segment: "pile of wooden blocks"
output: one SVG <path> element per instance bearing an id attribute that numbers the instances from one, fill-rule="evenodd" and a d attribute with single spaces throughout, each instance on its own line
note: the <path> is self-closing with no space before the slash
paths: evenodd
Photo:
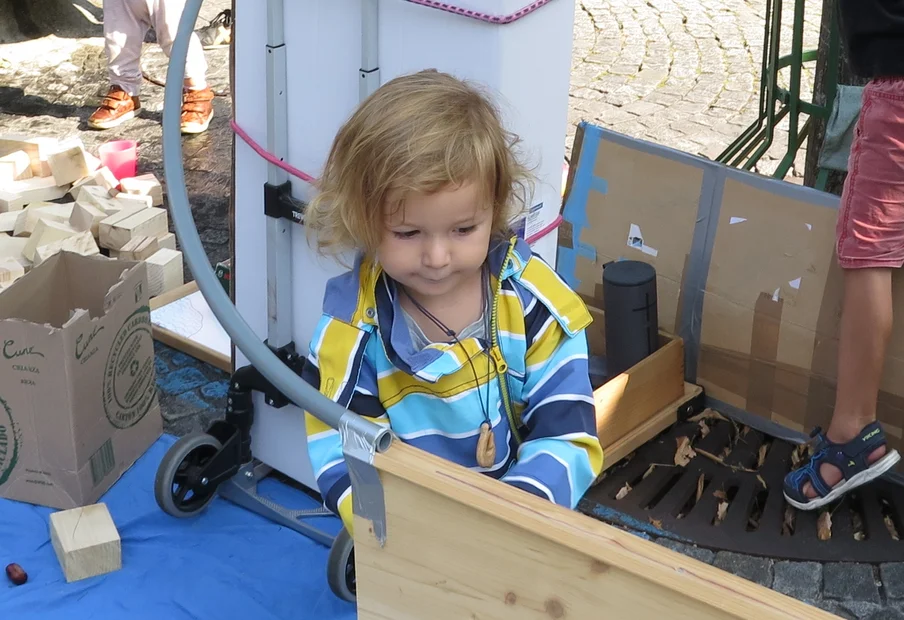
<path id="1" fill-rule="evenodd" d="M 183 254 L 176 250 L 175 236 L 169 232 L 167 211 L 159 206 L 163 204 L 162 187 L 152 173 L 119 180 L 90 153 L 78 139 L 63 141 L 14 135 L 0 135 L 0 292 L 41 262 L 62 250 L 88 255 L 103 254 L 112 258 L 143 261 L 147 264 L 150 296 L 154 297 L 183 284 Z"/>

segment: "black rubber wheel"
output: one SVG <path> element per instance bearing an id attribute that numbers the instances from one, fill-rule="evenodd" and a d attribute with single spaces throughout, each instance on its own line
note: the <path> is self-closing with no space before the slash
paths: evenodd
<path id="1" fill-rule="evenodd" d="M 197 433 L 181 437 L 166 453 L 158 469 L 155 480 L 155 498 L 159 507 L 166 513 L 176 518 L 184 518 L 196 515 L 210 503 L 216 494 L 216 487 L 205 483 L 200 477 L 201 468 L 223 447 L 217 439 L 205 433 Z"/>
<path id="2" fill-rule="evenodd" d="M 334 594 L 341 599 L 350 602 L 356 602 L 356 581 L 355 572 L 354 541 L 344 527 L 337 536 L 330 550 L 327 568 L 328 583 Z"/>

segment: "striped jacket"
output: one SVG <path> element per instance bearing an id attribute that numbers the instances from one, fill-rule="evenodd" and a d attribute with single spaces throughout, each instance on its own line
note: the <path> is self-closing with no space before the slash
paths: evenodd
<path id="1" fill-rule="evenodd" d="M 485 343 L 472 338 L 461 341 L 474 368 L 458 344 L 433 344 L 415 353 L 393 283 L 377 265 L 359 257 L 352 270 L 329 280 L 324 297 L 323 312 L 313 336 L 303 378 L 329 398 L 379 424 L 388 424 L 399 440 L 573 509 L 602 469 L 603 452 L 596 434 L 594 401 L 589 377 L 586 327 L 593 321 L 583 302 L 521 238 L 497 244 L 489 254 L 496 337 Z M 309 457 L 326 507 L 340 516 L 351 532 L 351 486 L 338 432 L 306 413 Z M 489 389 L 490 417 L 497 447 L 495 464 L 485 469 L 477 464 L 476 445 Z M 487 348 L 497 363 L 490 364 Z"/>

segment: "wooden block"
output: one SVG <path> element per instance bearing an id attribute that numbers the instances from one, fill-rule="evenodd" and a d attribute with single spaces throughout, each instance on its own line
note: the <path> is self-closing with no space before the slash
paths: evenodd
<path id="1" fill-rule="evenodd" d="M 159 237 L 158 238 L 158 246 L 161 248 L 167 248 L 173 250 L 177 250 L 176 243 L 176 237 L 174 233 L 168 233 Z"/>
<path id="2" fill-rule="evenodd" d="M 2 190 L 0 190 L 0 214 L 9 212 L 20 211 L 24 208 L 26 204 L 25 200 L 21 195 Z"/>
<path id="3" fill-rule="evenodd" d="M 153 206 L 160 206 L 163 202 L 163 192 L 160 184 L 156 177 L 151 173 L 129 178 L 121 179 L 120 186 L 124 193 L 136 195 L 148 195 L 152 197 L 153 201 Z"/>
<path id="4" fill-rule="evenodd" d="M 86 185 L 82 186 L 78 194 L 77 202 L 93 204 L 96 207 L 108 215 L 112 215 L 120 212 L 127 206 L 123 203 L 111 197 L 110 192 L 102 185 Z"/>
<path id="5" fill-rule="evenodd" d="M 40 219 L 45 219 L 68 224 L 70 218 L 74 207 L 74 203 L 61 204 L 49 203 L 35 203 L 28 206 L 23 212 L 23 216 L 18 219 L 13 234 L 18 237 L 27 236 L 31 235 Z"/>
<path id="6" fill-rule="evenodd" d="M 89 152 L 84 150 L 84 157 L 90 173 L 94 172 L 101 168 L 101 161 L 96 157 Z"/>
<path id="7" fill-rule="evenodd" d="M 14 282 L 19 278 L 25 276 L 25 271 L 24 266 L 17 261 L 11 258 L 0 258 L 0 286 L 8 286 Z"/>
<path id="8" fill-rule="evenodd" d="M 101 167 L 87 176 L 76 181 L 70 190 L 70 194 L 76 202 L 79 198 L 81 188 L 85 186 L 95 186 L 102 187 L 107 191 L 108 197 L 114 197 L 119 193 L 117 188 L 118 182 L 109 169 L 105 167 Z"/>
<path id="9" fill-rule="evenodd" d="M 157 237 L 168 232 L 168 218 L 167 213 L 164 209 L 156 208 L 143 208 L 132 214 L 119 218 L 111 223 L 106 220 L 102 221 L 99 227 L 100 242 L 103 247 L 113 250 L 120 250 L 131 239 L 137 236 L 150 236 Z"/>
<path id="10" fill-rule="evenodd" d="M 13 182 L 5 185 L 5 191 L 14 194 L 18 194 L 23 201 L 27 205 L 34 202 L 55 200 L 64 197 L 69 190 L 69 184 L 58 186 L 52 177 L 37 177 Z"/>
<path id="11" fill-rule="evenodd" d="M 51 219 L 39 219 L 22 253 L 24 257 L 34 262 L 37 248 L 78 234 L 79 232 L 67 224 L 58 222 Z"/>
<path id="12" fill-rule="evenodd" d="M 67 146 L 64 150 L 48 154 L 47 159 L 54 180 L 58 186 L 70 184 L 90 174 L 89 166 L 85 158 L 85 151 L 81 144 Z"/>
<path id="13" fill-rule="evenodd" d="M 145 260 L 147 271 L 150 297 L 155 297 L 184 284 L 183 257 L 181 252 L 164 248 L 159 250 L 154 254 Z"/>
<path id="14" fill-rule="evenodd" d="M 127 194 L 123 192 L 119 192 L 116 197 L 116 200 L 125 205 L 131 207 L 149 208 L 153 206 L 153 201 L 152 196 Z"/>
<path id="15" fill-rule="evenodd" d="M 80 231 L 90 230 L 91 234 L 95 237 L 99 236 L 99 223 L 108 217 L 105 212 L 96 207 L 93 203 L 76 201 L 71 214 L 69 221 L 70 226 Z"/>
<path id="16" fill-rule="evenodd" d="M 19 210 L 20 211 L 4 212 L 0 212 L 0 232 L 7 233 L 14 233 L 16 226 L 18 220 L 25 215 L 25 211 Z"/>
<path id="17" fill-rule="evenodd" d="M 28 154 L 24 151 L 17 151 L 6 156 L 0 157 L 0 184 L 3 184 L 18 180 L 23 180 L 33 177 Z"/>
<path id="18" fill-rule="evenodd" d="M 117 529 L 105 504 L 100 503 L 53 513 L 50 516 L 50 527 L 51 541 L 67 582 L 71 582 L 112 572 L 121 569 L 121 540 Z"/>
<path id="19" fill-rule="evenodd" d="M 16 259 L 21 257 L 28 240 L 24 238 L 8 237 L 0 238 L 0 258 L 7 258 Z"/>
<path id="20" fill-rule="evenodd" d="M 158 238 L 153 236 L 137 236 L 129 240 L 118 252 L 116 258 L 124 260 L 130 260 L 141 261 L 145 260 L 157 252 L 159 248 Z"/>
<path id="21" fill-rule="evenodd" d="M 52 256 L 63 251 L 67 251 L 87 256 L 98 255 L 100 252 L 93 235 L 87 230 L 65 238 L 36 248 L 34 256 L 34 266 L 37 266 Z"/>
<path id="22" fill-rule="evenodd" d="M 33 177 L 45 177 L 50 175 L 49 167 L 46 160 L 47 154 L 57 149 L 58 142 L 56 138 L 44 137 L 33 137 L 21 134 L 1 134 L 0 139 L 0 157 L 19 151 L 25 151 L 29 156 Z"/>

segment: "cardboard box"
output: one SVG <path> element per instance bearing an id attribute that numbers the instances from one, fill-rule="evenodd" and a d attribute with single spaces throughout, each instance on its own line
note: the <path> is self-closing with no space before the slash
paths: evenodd
<path id="1" fill-rule="evenodd" d="M 41 263 L 0 295 L 0 497 L 62 509 L 94 504 L 162 433 L 162 420 L 157 395 L 146 269 L 144 264 L 62 252 Z"/>
<path id="2" fill-rule="evenodd" d="M 602 272 L 604 263 L 624 258 L 649 262 L 657 271 L 659 329 L 684 340 L 686 381 L 704 386 L 709 405 L 762 431 L 788 439 L 803 439 L 814 426 L 827 427 L 833 413 L 837 375 L 838 339 L 843 286 L 842 273 L 834 253 L 839 197 L 738 169 L 583 123 L 577 133 L 559 240 L 557 271 L 587 302 L 596 320 L 588 331 L 591 354 L 605 354 Z M 892 449 L 904 450 L 904 322 L 896 320 L 887 351 L 876 411 Z M 904 306 L 904 270 L 893 270 L 893 303 L 897 312 Z M 904 474 L 904 462 L 896 470 Z"/>

